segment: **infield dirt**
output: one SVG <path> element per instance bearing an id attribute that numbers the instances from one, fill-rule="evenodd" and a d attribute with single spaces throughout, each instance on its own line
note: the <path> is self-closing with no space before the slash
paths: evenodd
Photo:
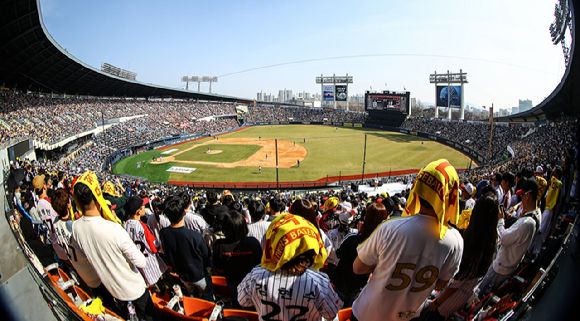
<path id="1" fill-rule="evenodd" d="M 179 151 L 170 156 L 162 157 L 150 162 L 152 164 L 178 163 L 185 164 L 199 164 L 214 165 L 221 168 L 230 168 L 250 166 L 251 167 L 276 168 L 275 139 L 265 139 L 257 140 L 254 138 L 220 138 L 217 140 L 210 140 Z M 179 155 L 195 148 L 200 148 L 209 144 L 232 144 L 247 145 L 245 144 L 258 145 L 261 147 L 258 151 L 246 159 L 239 161 L 227 163 L 221 162 L 179 160 L 174 157 Z M 290 168 L 296 165 L 298 161 L 302 162 L 306 157 L 308 153 L 305 147 L 288 140 L 278 140 L 278 168 Z"/>

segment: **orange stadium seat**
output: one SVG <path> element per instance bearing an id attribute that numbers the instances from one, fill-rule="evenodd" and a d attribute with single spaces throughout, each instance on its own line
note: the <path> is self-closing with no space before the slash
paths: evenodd
<path id="1" fill-rule="evenodd" d="M 212 276 L 212 283 L 214 292 L 217 296 L 226 297 L 230 297 L 231 295 L 226 278 L 223 276 Z"/>
<path id="2" fill-rule="evenodd" d="M 152 293 L 152 299 L 154 307 L 162 313 L 165 319 L 168 319 L 184 321 L 206 321 L 210 315 L 216 303 L 200 299 L 188 297 L 184 297 L 182 303 L 184 309 L 185 315 L 179 313 L 167 307 L 169 298 L 166 296 L 161 296 L 155 293 Z"/>
<path id="3" fill-rule="evenodd" d="M 196 298 L 188 297 L 183 297 L 183 305 L 186 316 L 198 316 L 209 317 L 215 306 L 215 303 L 205 300 Z"/>
<path id="4" fill-rule="evenodd" d="M 259 321 L 259 316 L 257 312 L 244 310 L 234 309 L 224 309 L 223 312 L 224 317 L 241 317 L 245 318 L 250 321 Z"/>
<path id="5" fill-rule="evenodd" d="M 338 315 L 338 317 L 339 321 L 350 321 L 352 317 L 352 308 L 347 308 L 339 310 Z"/>

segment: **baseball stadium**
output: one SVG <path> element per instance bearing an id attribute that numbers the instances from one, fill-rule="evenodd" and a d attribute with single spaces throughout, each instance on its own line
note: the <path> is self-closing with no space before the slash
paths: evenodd
<path id="1" fill-rule="evenodd" d="M 478 4 L 449 0 L 441 4 L 374 1 L 363 3 L 346 1 L 274 3 L 212 1 L 159 3 L 135 1 L 68 2 L 47 0 L 1 0 L 0 9 L 0 204 L 6 214 L 0 221 L 0 313 L 2 320 L 89 320 L 275 321 L 577 320 L 580 312 L 580 248 L 578 210 L 580 195 L 580 54 L 575 42 L 579 0 L 538 2 L 493 0 Z"/>
<path id="2" fill-rule="evenodd" d="M 412 174 L 417 173 L 424 162 L 443 158 L 447 158 L 460 169 L 468 169 L 471 165 L 470 158 L 452 148 L 431 140 L 407 134 L 355 128 L 314 125 L 268 125 L 247 127 L 220 135 L 187 141 L 162 147 L 125 158 L 114 165 L 113 173 L 140 176 L 156 182 L 207 187 L 258 188 L 265 186 L 272 188 L 279 187 L 305 187 L 335 183 L 344 180 L 358 180 L 363 177 L 368 178 Z M 365 174 L 362 173 L 361 163 L 365 155 L 364 142 L 367 138 Z M 335 159 L 331 164 L 325 164 L 329 159 Z"/>

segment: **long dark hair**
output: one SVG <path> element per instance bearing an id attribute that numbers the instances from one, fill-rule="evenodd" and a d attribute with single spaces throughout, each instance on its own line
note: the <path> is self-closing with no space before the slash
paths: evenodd
<path id="1" fill-rule="evenodd" d="M 311 223 L 318 228 L 319 227 L 318 223 L 316 219 L 316 210 L 310 201 L 303 199 L 298 199 L 293 202 L 289 209 L 289 213 L 299 216 L 303 217 Z"/>
<path id="2" fill-rule="evenodd" d="M 390 216 L 384 205 L 380 203 L 372 203 L 367 207 L 363 225 L 360 232 L 361 238 L 361 242 L 367 239 L 378 226 L 385 220 Z"/>
<path id="3" fill-rule="evenodd" d="M 499 205 L 497 196 L 493 193 L 487 193 L 477 200 L 471 216 L 469 225 L 463 235 L 464 241 L 464 249 L 459 271 L 454 278 L 460 280 L 467 280 L 484 276 L 492 262 L 496 248 L 498 235 L 497 229 Z"/>

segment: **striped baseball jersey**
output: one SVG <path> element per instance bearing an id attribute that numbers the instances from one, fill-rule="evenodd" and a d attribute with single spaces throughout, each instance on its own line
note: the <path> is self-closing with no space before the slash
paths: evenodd
<path id="1" fill-rule="evenodd" d="M 331 264 L 338 265 L 339 259 L 336 253 L 343 241 L 348 235 L 353 234 L 357 234 L 358 232 L 357 230 L 352 228 L 348 228 L 344 231 L 340 231 L 338 227 L 326 232 L 327 236 L 330 241 L 332 245 L 331 252 L 327 252 L 329 253 L 328 259 L 328 263 Z"/>
<path id="2" fill-rule="evenodd" d="M 150 214 L 152 215 L 149 215 L 147 220 L 147 224 L 155 237 L 158 243 L 158 244 L 162 245 L 161 244 L 159 233 L 160 230 L 166 227 L 169 227 L 171 224 L 169 220 L 164 214 L 160 214 L 159 217 L 159 221 L 157 218 L 154 214 Z"/>
<path id="3" fill-rule="evenodd" d="M 69 249 L 70 239 L 72 235 L 72 220 L 64 221 L 57 218 L 53 225 L 54 226 L 52 246 L 60 260 L 69 260 L 71 254 Z"/>
<path id="4" fill-rule="evenodd" d="M 139 270 L 146 282 L 147 286 L 150 286 L 155 284 L 167 269 L 165 262 L 161 258 L 158 253 L 154 252 L 151 248 L 145 236 L 145 231 L 139 220 L 130 219 L 125 222 L 125 228 L 131 238 L 146 258 L 146 266 Z"/>
<path id="5" fill-rule="evenodd" d="M 248 231 L 249 231 L 247 236 L 252 237 L 256 239 L 261 243 L 264 238 L 266 234 L 266 232 L 271 222 L 263 220 L 254 223 L 248 224 Z"/>
<path id="6" fill-rule="evenodd" d="M 47 199 L 42 198 L 38 200 L 38 201 L 35 207 L 38 216 L 41 219 L 48 230 L 48 236 L 51 243 L 57 242 L 55 233 L 54 224 L 57 218 L 58 218 L 58 214 L 54 210 L 51 204 Z"/>
<path id="7" fill-rule="evenodd" d="M 262 321 L 271 321 L 275 320 L 284 321 L 298 320 L 313 321 L 321 321 L 321 316 L 332 321 L 343 304 L 331 285 L 328 276 L 323 273 L 308 269 L 302 275 L 292 275 L 282 270 L 272 272 L 258 265 L 242 281 L 238 287 L 238 300 L 240 305 L 249 307 L 254 305 Z"/>
<path id="8" fill-rule="evenodd" d="M 191 212 L 187 212 L 184 219 L 184 223 L 186 228 L 200 232 L 202 234 L 204 234 L 204 231 L 208 229 L 209 227 L 208 223 L 205 220 L 201 215 Z"/>

